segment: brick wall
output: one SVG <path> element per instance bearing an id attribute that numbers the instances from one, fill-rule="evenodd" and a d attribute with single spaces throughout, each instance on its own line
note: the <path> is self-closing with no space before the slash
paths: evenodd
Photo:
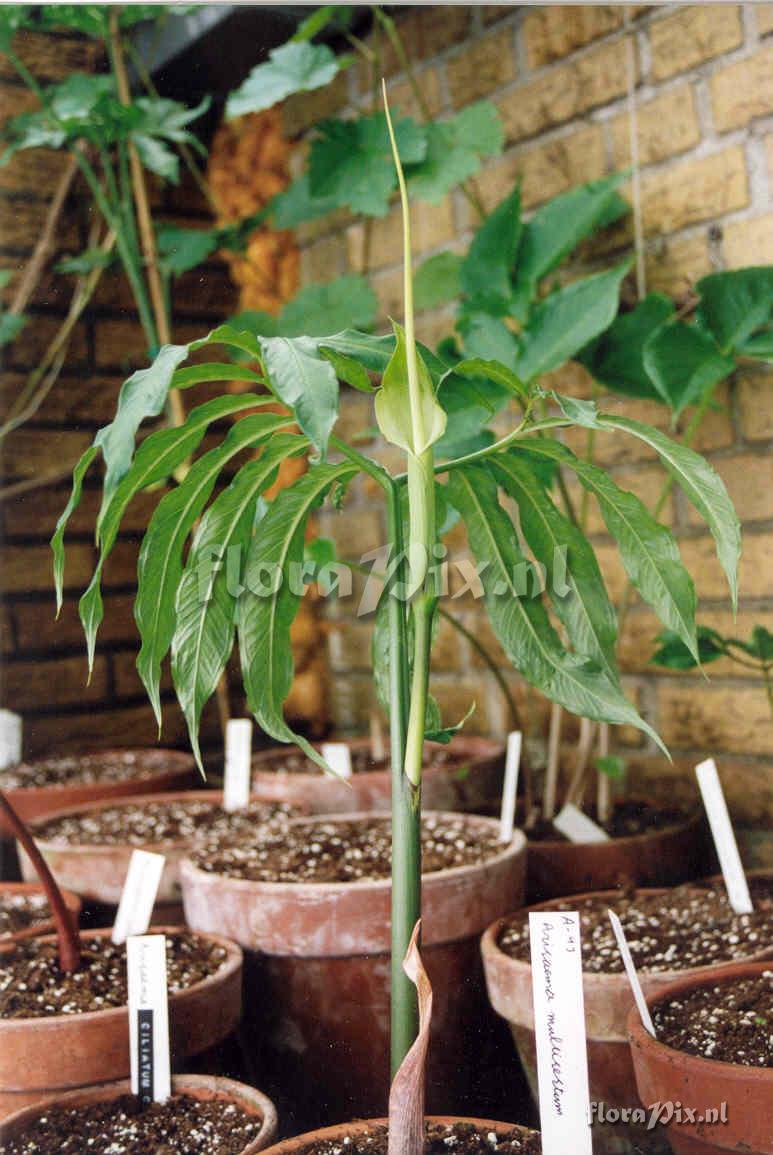
<path id="1" fill-rule="evenodd" d="M 484 202 L 490 209 L 521 179 L 527 210 L 582 181 L 602 176 L 629 163 L 627 40 L 634 42 L 647 286 L 683 298 L 690 283 L 712 270 L 773 261 L 773 213 L 770 205 L 773 96 L 773 4 L 672 6 L 633 6 L 628 26 L 622 6 L 430 8 L 400 14 L 403 36 L 419 60 L 417 74 L 433 111 L 450 112 L 484 96 L 496 102 L 506 126 L 506 152 L 486 167 L 477 182 Z M 773 815 L 773 727 L 760 681 L 723 661 L 711 667 L 709 684 L 694 674 L 663 674 L 648 666 L 657 623 L 646 607 L 634 608 L 620 642 L 625 687 L 674 752 L 673 771 L 637 731 L 625 729 L 614 736 L 634 775 L 670 775 L 682 785 L 697 758 L 717 754 L 737 818 L 753 825 Z M 737 374 L 696 443 L 722 475 L 746 525 L 737 634 L 747 637 L 754 623 L 773 625 L 770 576 L 773 557 L 773 491 L 769 451 L 773 425 L 773 376 L 758 369 Z M 463 714 L 474 699 L 478 707 L 468 729 L 501 734 L 507 727 L 506 708 L 493 678 L 470 646 L 442 622 L 435 654 L 433 688 L 450 720 Z M 343 601 L 332 612 L 331 654 L 335 711 L 342 728 L 362 728 L 374 698 L 369 676 L 369 626 Z M 683 558 L 697 578 L 701 621 L 727 632 L 733 627 L 725 587 L 709 537 L 679 493 L 663 512 L 682 544 Z M 337 219 L 304 228 L 302 266 L 308 280 L 361 268 L 365 226 Z M 469 239 L 474 213 L 458 191 L 438 206 L 414 206 L 414 241 L 421 258 Z M 370 263 L 382 321 L 401 312 L 399 216 L 396 208 L 371 228 Z M 370 484 L 354 489 L 349 521 L 328 515 L 326 527 L 344 556 L 358 555 L 384 539 L 383 514 Z M 597 458 L 610 467 L 618 482 L 652 503 L 662 485 L 662 474 L 647 449 L 600 438 Z M 596 517 L 590 525 L 611 594 L 619 597 L 624 580 L 616 553 Z M 499 656 L 532 727 L 544 733 L 548 705 L 522 685 Z M 631 243 L 631 220 L 582 254 L 586 262 L 611 259 Z M 471 631 L 499 652 L 479 605 L 469 597 L 451 604 Z M 364 68 L 339 85 L 334 108 L 367 101 L 369 79 Z M 315 100 L 303 98 L 286 108 L 288 130 L 302 132 L 322 112 Z M 440 310 L 419 318 L 420 335 L 431 344 L 452 329 L 452 311 Z M 406 81 L 386 52 L 391 101 L 403 112 L 415 111 Z M 366 397 L 348 395 L 343 418 L 352 430 L 373 424 Z M 665 427 L 664 411 L 654 403 L 613 403 L 629 414 Z M 562 390 L 587 395 L 589 383 L 579 366 L 571 366 L 559 376 Z M 374 441 L 370 448 L 391 461 L 391 451 Z M 570 744 L 576 730 L 570 722 L 566 736 Z"/>

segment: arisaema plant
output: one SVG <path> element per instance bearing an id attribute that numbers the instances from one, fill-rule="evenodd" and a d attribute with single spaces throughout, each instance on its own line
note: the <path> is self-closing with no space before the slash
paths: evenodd
<path id="1" fill-rule="evenodd" d="M 65 560 L 63 537 L 88 469 L 100 457 L 104 468 L 102 501 L 96 527 L 98 565 L 79 605 L 91 659 L 103 611 L 99 581 L 127 507 L 137 493 L 171 479 L 180 464 L 194 458 L 182 481 L 162 496 L 148 524 L 139 558 L 135 613 L 141 641 L 137 667 L 160 722 L 161 666 L 170 655 L 173 684 L 198 758 L 200 715 L 237 643 L 247 700 L 260 728 L 276 740 L 295 743 L 326 769 L 318 752 L 288 727 L 281 710 L 293 677 L 289 632 L 301 598 L 305 529 L 312 511 L 330 501 L 347 517 L 346 490 L 357 474 L 366 473 L 382 492 L 387 514 L 389 558 L 376 615 L 373 674 L 390 716 L 393 788 L 393 913 L 392 1058 L 395 1070 L 413 1041 L 417 1026 L 415 990 L 400 966 L 420 912 L 420 806 L 423 738 L 451 736 L 428 692 L 429 661 L 440 591 L 435 563 L 440 529 L 452 509 L 465 523 L 491 624 L 512 664 L 528 682 L 572 712 L 593 719 L 636 726 L 662 744 L 623 692 L 615 657 L 616 621 L 594 550 L 580 529 L 555 505 L 548 483 L 555 463 L 572 472 L 597 503 L 634 587 L 696 656 L 695 591 L 672 534 L 601 468 L 578 459 L 559 438 L 562 428 L 578 426 L 647 442 L 709 526 L 735 603 L 740 542 L 739 522 L 721 480 L 701 456 L 646 424 L 598 411 L 595 404 L 545 392 L 539 379 L 560 354 L 561 337 L 588 327 L 587 289 L 562 289 L 534 310 L 534 323 L 519 335 L 507 330 L 512 359 L 508 365 L 485 346 L 485 327 L 476 332 L 476 355 L 450 365 L 416 342 L 413 315 L 410 218 L 406 187 L 392 135 L 404 217 L 405 319 L 386 337 L 346 330 L 326 336 L 257 336 L 226 325 L 187 345 L 169 345 L 123 384 L 114 420 L 99 433 L 74 470 L 73 492 L 52 539 L 57 593 L 61 601 Z M 371 393 L 382 437 L 402 453 L 404 468 L 397 474 L 336 435 L 340 383 Z M 460 452 L 447 432 L 464 425 L 465 404 L 476 413 L 488 388 L 507 392 L 519 414 L 504 435 Z M 253 393 L 225 394 L 194 409 L 180 428 L 156 430 L 137 442 L 143 422 L 162 413 L 169 390 L 237 378 L 252 385 Z M 281 462 L 303 452 L 314 456 L 308 471 L 269 501 L 265 498 Z M 543 594 L 524 589 L 519 576 L 531 558 L 547 576 Z M 211 426 L 226 416 L 233 425 L 218 445 L 196 455 Z M 599 310 L 597 331 L 611 323 L 623 270 L 615 270 L 611 309 Z M 223 470 L 245 449 L 252 456 L 218 489 Z M 256 368 L 223 360 L 223 347 L 249 358 Z M 527 264 L 521 279 L 525 296 L 531 283 Z M 201 363 L 204 349 L 221 359 Z"/>

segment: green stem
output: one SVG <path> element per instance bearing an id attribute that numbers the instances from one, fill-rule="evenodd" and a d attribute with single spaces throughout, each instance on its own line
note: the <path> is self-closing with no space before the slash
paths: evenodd
<path id="1" fill-rule="evenodd" d="M 773 716 L 773 680 L 771 677 L 771 666 L 765 665 L 762 672 L 768 700 L 771 716 Z"/>

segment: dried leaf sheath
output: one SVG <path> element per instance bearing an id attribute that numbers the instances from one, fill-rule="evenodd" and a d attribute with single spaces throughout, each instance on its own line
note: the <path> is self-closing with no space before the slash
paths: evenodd
<path id="1" fill-rule="evenodd" d="M 432 1013 L 433 997 L 432 988 L 421 958 L 418 944 L 421 926 L 420 920 L 415 927 L 402 968 L 417 988 L 419 1011 L 419 1031 L 416 1039 L 397 1072 L 392 1083 L 389 1102 L 389 1126 L 388 1155 L 422 1155 L 424 1148 L 424 1110 L 426 1069 Z"/>

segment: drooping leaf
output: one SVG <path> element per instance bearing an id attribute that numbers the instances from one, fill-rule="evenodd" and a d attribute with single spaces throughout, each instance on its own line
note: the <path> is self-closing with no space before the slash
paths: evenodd
<path id="1" fill-rule="evenodd" d="M 172 379 L 172 388 L 179 389 L 185 389 L 203 383 L 208 383 L 218 381 L 243 381 L 255 384 L 262 384 L 264 380 L 261 374 L 248 366 L 236 364 L 229 362 L 210 362 L 200 365 L 195 365 L 176 370 Z"/>
<path id="2" fill-rule="evenodd" d="M 85 475 L 98 452 L 98 448 L 92 444 L 84 453 L 74 467 L 71 493 L 66 506 L 58 520 L 50 544 L 54 556 L 53 565 L 56 595 L 57 617 L 61 611 L 65 561 L 64 534 L 71 515 L 80 503 L 83 482 Z"/>
<path id="3" fill-rule="evenodd" d="M 344 381 L 357 390 L 364 393 L 372 393 L 377 390 L 371 381 L 367 371 L 359 362 L 352 358 L 331 349 L 319 347 L 321 355 L 331 363 L 339 379 Z"/>
<path id="4" fill-rule="evenodd" d="M 765 663 L 773 662 L 773 634 L 763 626 L 759 625 L 753 628 L 750 649 L 752 653 Z"/>
<path id="5" fill-rule="evenodd" d="M 644 347 L 649 339 L 674 313 L 674 307 L 669 298 L 657 293 L 650 293 L 632 311 L 618 315 L 609 327 L 579 358 L 597 380 L 616 393 L 639 398 L 662 400 L 644 365 Z"/>
<path id="6" fill-rule="evenodd" d="M 606 671 L 583 656 L 566 652 L 550 622 L 545 608 L 537 598 L 521 596 L 513 578 L 516 571 L 527 564 L 517 545 L 513 526 L 497 499 L 495 481 L 486 469 L 474 466 L 454 470 L 449 480 L 450 499 L 464 519 L 471 548 L 478 564 L 487 566 L 483 579 L 486 606 L 492 626 L 509 659 L 528 682 L 578 716 L 616 724 L 631 724 L 644 731 L 665 749 L 657 735 L 639 715 Z"/>
<path id="7" fill-rule="evenodd" d="M 665 630 L 660 633 L 656 639 L 659 644 L 659 648 L 649 661 L 653 664 L 667 669 L 682 670 L 694 669 L 699 663 L 694 653 L 690 651 L 677 633 L 671 630 Z M 698 655 L 701 664 L 705 665 L 719 659 L 725 655 L 724 643 L 717 631 L 704 626 L 699 626 L 697 631 Z"/>
<path id="8" fill-rule="evenodd" d="M 516 338 L 500 318 L 483 311 L 464 311 L 460 317 L 457 327 L 462 337 L 466 359 L 495 360 L 514 371 L 518 356 L 518 343 Z"/>
<path id="9" fill-rule="evenodd" d="M 418 393 L 418 415 L 413 414 L 409 395 L 407 349 L 405 332 L 402 326 L 395 324 L 396 344 L 395 350 L 383 374 L 382 385 L 375 398 L 375 413 L 382 435 L 391 443 L 397 445 L 417 457 L 442 437 L 446 424 L 446 414 L 436 397 L 434 384 L 421 355 L 417 349 Z"/>
<path id="10" fill-rule="evenodd" d="M 314 339 L 305 337 L 290 338 L 275 337 L 271 338 L 259 338 L 264 366 L 275 394 L 287 405 L 292 408 L 303 431 L 322 457 L 326 454 L 330 433 L 337 419 L 339 388 L 337 376 L 330 362 L 319 355 L 318 344 Z"/>
<path id="11" fill-rule="evenodd" d="M 298 609 L 300 594 L 290 581 L 290 567 L 303 559 L 305 530 L 308 518 L 334 485 L 342 483 L 353 477 L 357 469 L 349 465 L 320 464 L 312 467 L 294 486 L 281 490 L 262 520 L 250 546 L 242 580 L 246 589 L 238 601 L 237 626 L 243 677 L 248 703 L 260 727 L 278 741 L 295 742 L 317 765 L 330 769 L 318 753 L 306 740 L 292 732 L 282 715 L 282 707 L 290 688 L 293 675 L 293 660 L 290 642 L 290 628 Z"/>
<path id="12" fill-rule="evenodd" d="M 422 263 L 417 270 L 414 279 L 414 297 L 416 308 L 420 310 L 435 308 L 455 299 L 461 292 L 460 269 L 463 259 L 460 255 L 448 251 L 436 254 Z"/>
<path id="13" fill-rule="evenodd" d="M 729 355 L 747 340 L 755 330 L 770 321 L 773 308 L 773 267 L 761 266 L 711 274 L 701 279 L 695 286 L 701 298 L 698 313 L 700 319 L 711 331 L 722 353 Z"/>
<path id="14" fill-rule="evenodd" d="M 318 134 L 312 143 L 309 158 L 310 190 L 313 197 L 333 198 L 338 207 L 348 207 L 354 212 L 374 216 L 384 216 L 388 210 L 390 196 L 397 184 L 385 115 L 380 113 L 347 121 L 333 119 L 322 122 L 317 128 Z M 416 164 L 424 159 L 427 149 L 426 130 L 410 118 L 399 118 L 394 124 L 399 154 L 404 165 Z"/>
<path id="15" fill-rule="evenodd" d="M 265 110 L 293 94 L 315 90 L 329 84 L 341 70 L 351 64 L 351 57 L 338 58 L 327 45 L 298 41 L 285 44 L 271 51 L 268 60 L 256 66 L 239 88 L 230 93 L 226 106 L 227 119 Z"/>
<path id="16" fill-rule="evenodd" d="M 419 165 L 411 168 L 406 173 L 409 190 L 417 199 L 438 204 L 451 189 L 479 171 L 481 157 L 495 155 L 501 151 L 504 139 L 503 127 L 495 106 L 486 100 L 469 106 L 452 118 L 441 122 L 436 121 L 427 125 L 427 149 L 425 157 Z"/>
<path id="17" fill-rule="evenodd" d="M 511 275 L 522 231 L 520 187 L 516 187 L 513 191 L 494 211 L 476 233 L 461 268 L 461 281 L 463 290 L 473 301 L 496 302 L 504 309 L 509 301 L 512 292 Z"/>
<path id="18" fill-rule="evenodd" d="M 617 543 L 625 570 L 632 584 L 642 597 L 655 611 L 662 622 L 677 633 L 692 652 L 697 654 L 695 615 L 696 598 L 692 580 L 681 560 L 677 543 L 671 532 L 651 515 L 639 498 L 619 487 L 603 470 L 578 458 L 565 446 L 553 439 L 530 438 L 524 448 L 530 454 L 546 457 L 565 465 L 574 471 L 583 487 L 595 497 L 608 530 Z"/>
<path id="19" fill-rule="evenodd" d="M 620 285 L 630 266 L 630 261 L 625 261 L 607 271 L 584 278 L 554 292 L 535 306 L 521 335 L 521 346 L 514 368 L 521 379 L 528 382 L 543 374 L 558 368 L 575 355 L 590 341 L 610 325 L 617 313 Z"/>
<path id="20" fill-rule="evenodd" d="M 706 393 L 735 369 L 734 359 L 722 355 L 712 337 L 695 325 L 688 325 L 683 322 L 676 322 L 659 328 L 644 346 L 643 355 L 644 368 L 662 400 L 670 407 L 675 420 L 687 406 L 700 402 Z"/>
<path id="21" fill-rule="evenodd" d="M 369 329 L 374 323 L 378 305 L 377 298 L 367 278 L 356 274 L 349 274 L 327 283 L 308 285 L 283 307 L 279 319 L 279 334 L 294 337 L 303 335 L 313 337 L 325 336 L 350 326 L 357 329 Z"/>
<path id="22" fill-rule="evenodd" d="M 617 634 L 616 614 L 610 602 L 594 551 L 583 532 L 560 512 L 523 459 L 513 454 L 501 454 L 493 459 L 492 468 L 497 479 L 505 490 L 518 504 L 521 531 L 536 560 L 544 567 L 548 595 L 575 651 L 592 659 L 616 681 L 615 645 Z"/>
<path id="23" fill-rule="evenodd" d="M 466 723 L 476 710 L 476 702 L 472 703 L 464 715 L 457 723 L 444 726 L 439 704 L 433 696 L 428 694 L 427 711 L 425 721 L 425 740 L 439 743 L 445 745 L 449 744 L 455 735 L 461 731 Z"/>
<path id="24" fill-rule="evenodd" d="M 665 467 L 703 518 L 714 537 L 719 560 L 726 574 L 730 588 L 733 607 L 737 606 L 738 588 L 738 566 L 741 550 L 741 536 L 739 519 L 721 478 L 708 462 L 693 450 L 672 440 L 652 427 L 629 418 L 606 414 L 598 419 L 605 428 L 623 430 L 639 438 L 656 450 Z"/>
<path id="25" fill-rule="evenodd" d="M 239 594 L 239 581 L 251 541 L 256 503 L 259 497 L 274 480 L 280 463 L 290 455 L 302 451 L 306 444 L 305 438 L 289 435 L 275 437 L 258 459 L 243 466 L 234 480 L 207 510 L 195 535 L 185 569 L 180 580 L 175 606 L 175 626 L 172 641 L 172 674 L 178 700 L 187 722 L 192 749 L 201 768 L 198 732 L 202 708 L 215 690 L 232 651 Z"/>
<path id="26" fill-rule="evenodd" d="M 600 429 L 598 418 L 599 416 L 597 404 L 594 400 L 582 399 L 560 394 L 554 391 L 550 395 L 557 403 L 562 412 L 571 422 L 582 427 L 590 429 Z"/>
<path id="27" fill-rule="evenodd" d="M 449 377 L 456 375 L 492 382 L 501 387 L 509 396 L 524 400 L 528 397 L 528 391 L 518 376 L 507 366 L 495 360 L 488 360 L 480 358 L 469 358 L 461 361 L 448 370 L 440 382 L 441 387 Z"/>
<path id="28" fill-rule="evenodd" d="M 138 563 L 138 583 L 134 611 L 142 644 L 137 659 L 137 669 L 161 726 L 160 689 L 161 664 L 170 647 L 176 623 L 175 600 L 182 573 L 182 557 L 184 544 L 196 520 L 202 512 L 225 465 L 246 448 L 255 448 L 288 425 L 289 419 L 280 415 L 255 414 L 244 417 L 229 432 L 222 444 L 211 450 L 193 464 L 182 483 L 161 499 L 149 523 L 141 548 Z M 275 440 L 285 443 L 279 434 Z"/>

